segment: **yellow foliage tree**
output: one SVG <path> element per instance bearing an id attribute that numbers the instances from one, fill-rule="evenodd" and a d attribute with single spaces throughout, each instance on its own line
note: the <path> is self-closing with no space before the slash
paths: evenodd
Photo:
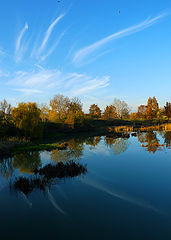
<path id="1" fill-rule="evenodd" d="M 36 137 L 41 133 L 40 116 L 40 109 L 38 108 L 36 103 L 32 103 L 30 102 L 26 103 L 22 103 L 22 102 L 18 104 L 18 107 L 14 107 L 12 110 L 12 114 L 13 120 L 17 128 L 21 130 L 26 136 Z"/>
<path id="2" fill-rule="evenodd" d="M 108 120 L 109 119 L 113 119 L 117 117 L 116 108 L 112 105 L 108 105 L 110 106 L 106 106 L 104 113 L 104 119 Z"/>
<path id="3" fill-rule="evenodd" d="M 99 105 L 93 104 L 92 104 L 89 109 L 89 114 L 90 112 L 91 117 L 96 118 L 100 118 L 101 116 L 101 111 L 99 107 L 97 106 Z"/>
<path id="4" fill-rule="evenodd" d="M 150 120 L 155 119 L 157 117 L 157 113 L 159 110 L 158 104 L 156 99 L 155 97 L 151 98 L 149 96 L 147 103 L 147 105 L 145 113 L 147 119 Z"/>

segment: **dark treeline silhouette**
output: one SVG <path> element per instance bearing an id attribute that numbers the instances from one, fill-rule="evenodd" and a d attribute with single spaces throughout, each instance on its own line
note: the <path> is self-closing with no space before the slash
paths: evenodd
<path id="1" fill-rule="evenodd" d="M 50 101 L 49 105 L 42 105 L 38 106 L 35 102 L 22 103 L 24 102 L 19 103 L 17 107 L 12 107 L 6 100 L 0 101 L 0 137 L 5 136 L 23 136 L 33 138 L 38 138 L 38 137 L 55 135 L 57 132 L 80 131 L 85 131 L 92 130 L 96 126 L 97 120 L 100 120 L 100 124 L 103 125 L 102 122 L 114 120 L 122 120 L 133 121 L 137 120 L 142 121 L 156 121 L 160 122 L 165 120 L 169 120 L 171 116 L 171 103 L 167 102 L 164 108 L 160 108 L 157 101 L 155 97 L 149 98 L 146 105 L 140 105 L 136 113 L 130 113 L 129 107 L 127 103 L 118 99 L 114 99 L 113 104 L 109 105 L 102 111 L 97 104 L 92 104 L 89 109 L 89 113 L 84 113 L 82 107 L 81 101 L 77 98 L 73 98 L 71 99 L 62 95 L 55 95 Z"/>

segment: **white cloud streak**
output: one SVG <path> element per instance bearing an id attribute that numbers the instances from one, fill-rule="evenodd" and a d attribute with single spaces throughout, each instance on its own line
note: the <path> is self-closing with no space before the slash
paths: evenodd
<path id="1" fill-rule="evenodd" d="M 104 76 L 101 78 L 88 79 L 88 77 L 86 76 L 83 77 L 87 80 L 85 81 L 83 81 L 81 85 L 78 87 L 79 86 L 74 87 L 73 85 L 72 89 L 73 88 L 71 91 L 71 95 L 75 96 L 79 96 L 88 92 L 109 86 L 109 82 L 110 78 L 109 76 Z"/>
<path id="2" fill-rule="evenodd" d="M 57 39 L 55 43 L 50 49 L 47 53 L 48 54 L 46 54 L 40 58 L 42 59 L 40 60 L 44 61 L 48 56 L 52 54 L 52 53 L 56 48 L 60 42 L 64 35 L 66 31 L 66 30 L 62 32 Z"/>
<path id="3" fill-rule="evenodd" d="M 83 60 L 89 55 L 104 45 L 113 40 L 115 40 L 135 33 L 143 30 L 153 25 L 159 21 L 159 20 L 167 15 L 168 14 L 164 13 L 152 18 L 148 18 L 144 21 L 130 27 L 124 29 L 118 32 L 112 34 L 90 45 L 83 48 L 76 52 L 73 58 L 73 63 L 78 64 Z"/>
<path id="4" fill-rule="evenodd" d="M 26 22 L 24 27 L 21 31 L 18 37 L 16 42 L 15 57 L 15 61 L 17 62 L 21 61 L 22 58 L 28 47 L 28 42 L 26 42 L 23 44 L 21 44 L 21 42 L 25 33 L 26 32 L 28 28 L 28 24 Z"/>
<path id="5" fill-rule="evenodd" d="M 109 84 L 110 77 L 108 76 L 96 77 L 94 78 L 85 74 L 72 73 L 65 73 L 58 70 L 51 69 L 37 68 L 34 71 L 28 72 L 19 71 L 15 73 L 12 80 L 8 81 L 7 85 L 11 86 L 15 91 L 19 91 L 26 94 L 43 93 L 53 94 L 58 93 L 62 93 L 72 97 L 73 96 L 81 96 L 84 94 L 107 87 Z"/>
<path id="6" fill-rule="evenodd" d="M 61 15 L 55 19 L 52 23 L 52 25 L 51 23 L 47 30 L 45 34 L 45 36 L 39 50 L 39 53 L 43 50 L 46 45 L 47 42 L 51 34 L 53 29 L 58 22 L 66 15 L 63 14 Z"/>
<path id="7" fill-rule="evenodd" d="M 21 92 L 25 94 L 30 94 L 28 95 L 36 93 L 41 93 L 41 91 L 36 89 L 13 89 L 20 92 Z"/>
<path id="8" fill-rule="evenodd" d="M 26 22 L 25 25 L 23 29 L 21 31 L 17 39 L 16 44 L 16 52 L 20 49 L 21 41 L 24 34 L 28 28 L 28 24 Z"/>

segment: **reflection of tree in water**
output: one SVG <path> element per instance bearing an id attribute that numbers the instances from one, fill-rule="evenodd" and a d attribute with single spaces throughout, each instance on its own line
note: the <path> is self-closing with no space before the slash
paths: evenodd
<path id="1" fill-rule="evenodd" d="M 112 137 L 105 136 L 105 143 L 107 146 L 112 147 L 115 143 L 116 139 Z"/>
<path id="2" fill-rule="evenodd" d="M 115 154 L 119 154 L 126 151 L 128 148 L 130 144 L 131 143 L 127 141 L 129 140 L 122 138 L 117 138 L 117 139 L 110 137 L 106 136 L 105 138 L 105 142 L 107 146 L 108 146 L 112 149 L 113 149 Z"/>
<path id="3" fill-rule="evenodd" d="M 6 179 L 7 179 L 13 175 L 14 170 L 13 163 L 13 159 L 11 158 L 6 158 L 1 160 L 0 161 L 0 172 L 2 176 Z"/>
<path id="4" fill-rule="evenodd" d="M 146 145 L 142 144 L 142 147 L 146 147 L 149 153 L 150 152 L 154 153 L 158 150 L 161 150 L 161 146 L 162 146 L 164 145 L 159 143 L 159 138 L 158 140 L 156 132 L 150 131 L 152 132 L 138 133 L 139 138 L 138 136 L 138 141 L 142 143 L 146 143 Z"/>
<path id="5" fill-rule="evenodd" d="M 13 165 L 15 168 L 19 168 L 20 172 L 23 173 L 28 173 L 32 174 L 35 169 L 41 166 L 41 164 L 40 155 L 38 151 L 34 151 L 36 152 L 27 152 L 19 154 L 14 155 Z"/>
<path id="6" fill-rule="evenodd" d="M 171 148 L 171 131 L 166 131 L 164 136 L 166 145 L 166 147 Z"/>
<path id="7" fill-rule="evenodd" d="M 66 150 L 59 150 L 57 149 L 52 151 L 51 155 L 51 159 L 55 161 L 55 162 L 68 161 L 78 159 L 82 156 L 83 146 L 83 141 L 79 139 L 72 139 L 66 143 L 68 143 L 68 146 Z"/>
<path id="8" fill-rule="evenodd" d="M 146 137 L 145 139 L 146 135 L 146 132 L 138 132 L 137 134 L 137 138 L 140 143 L 145 143 L 146 141 Z"/>
<path id="9" fill-rule="evenodd" d="M 101 137 L 99 136 L 95 137 L 90 137 L 86 138 L 85 142 L 86 144 L 91 146 L 92 147 L 96 147 L 101 140 Z"/>

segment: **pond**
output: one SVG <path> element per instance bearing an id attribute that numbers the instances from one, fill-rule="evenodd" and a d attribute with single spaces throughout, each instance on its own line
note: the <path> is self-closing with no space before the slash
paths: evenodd
<path id="1" fill-rule="evenodd" d="M 132 134 L 127 134 L 123 137 L 105 136 L 75 138 L 67 141 L 68 145 L 67 150 L 54 150 L 50 152 L 46 151 L 28 152 L 16 155 L 12 158 L 0 159 L 0 233 L 1 239 L 99 239 L 132 239 L 154 239 L 171 240 L 171 132 L 167 131 L 145 131 Z M 59 171 L 57 175 L 55 171 Z"/>

